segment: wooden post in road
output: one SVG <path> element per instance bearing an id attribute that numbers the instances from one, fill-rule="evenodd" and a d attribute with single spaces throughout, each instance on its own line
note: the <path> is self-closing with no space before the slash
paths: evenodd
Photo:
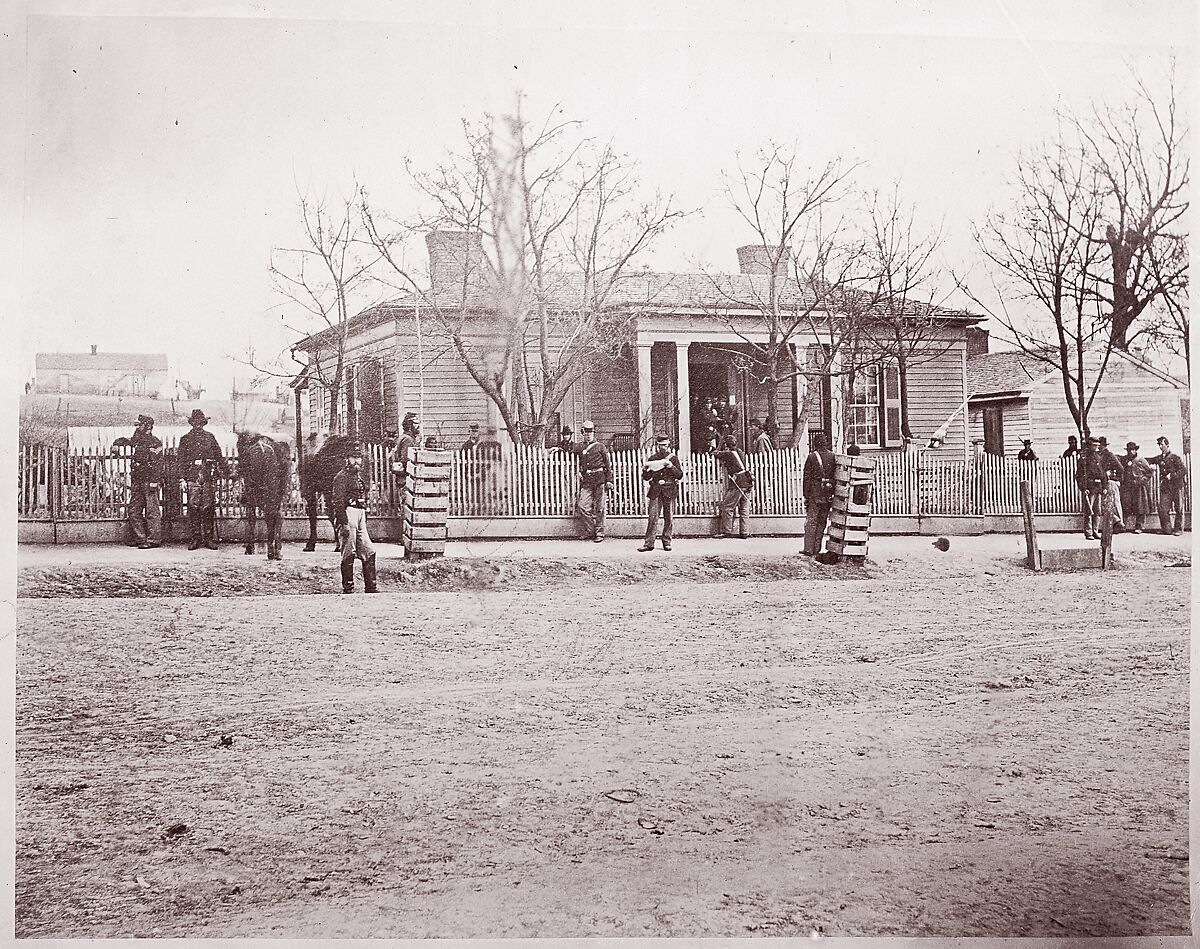
<path id="1" fill-rule="evenodd" d="M 1024 523 L 1027 551 L 1027 566 L 1034 571 L 1040 570 L 1040 561 L 1033 515 L 1032 488 L 1029 480 L 1022 480 L 1019 485 L 1020 500 Z"/>

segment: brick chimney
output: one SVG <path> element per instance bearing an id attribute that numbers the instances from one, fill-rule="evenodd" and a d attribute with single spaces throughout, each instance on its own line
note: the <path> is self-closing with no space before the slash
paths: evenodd
<path id="1" fill-rule="evenodd" d="M 468 290 L 485 286 L 489 264 L 483 250 L 482 235 L 477 232 L 434 230 L 426 234 L 431 288 L 436 293 L 461 293 L 465 282 Z"/>
<path id="2" fill-rule="evenodd" d="M 790 256 L 790 247 L 773 247 L 766 245 L 745 245 L 737 249 L 740 273 L 745 274 L 756 274 L 765 275 L 770 273 L 772 268 L 772 258 L 778 255 L 778 263 L 774 266 L 777 276 L 786 277 L 788 273 Z"/>
<path id="3" fill-rule="evenodd" d="M 93 356 L 97 355 L 97 345 L 93 344 L 90 348 L 91 354 Z"/>
<path id="4" fill-rule="evenodd" d="M 967 357 L 989 353 L 989 331 L 981 327 L 973 326 L 966 329 L 966 335 Z"/>

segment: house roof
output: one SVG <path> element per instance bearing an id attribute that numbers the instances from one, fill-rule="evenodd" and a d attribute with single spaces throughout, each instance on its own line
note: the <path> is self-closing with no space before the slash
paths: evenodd
<path id="1" fill-rule="evenodd" d="M 1035 384 L 1058 372 L 1054 364 L 1039 358 L 1035 354 L 1022 351 L 1002 351 L 969 356 L 967 363 L 967 382 L 970 398 L 995 397 L 1005 395 L 1019 396 L 1027 394 Z M 1187 384 L 1138 358 L 1124 351 L 1113 349 L 1109 356 L 1126 360 L 1178 388 L 1187 388 Z M 1046 348 L 1039 351 L 1057 359 L 1057 349 Z"/>
<path id="2" fill-rule="evenodd" d="M 167 371 L 167 356 L 163 354 L 131 353 L 51 353 L 36 353 L 35 370 L 77 370 L 82 369 L 105 370 L 141 371 L 147 372 Z"/>
<path id="3" fill-rule="evenodd" d="M 623 275 L 611 289 L 604 305 L 613 308 L 667 310 L 695 313 L 759 309 L 769 298 L 769 276 L 764 274 L 721 274 L 632 271 Z M 422 294 L 407 292 L 352 316 L 350 323 L 377 322 L 393 310 L 409 310 L 419 307 L 437 307 L 447 310 L 487 310 L 495 304 L 495 296 L 481 280 L 466 286 L 446 287 Z M 555 275 L 545 294 L 550 308 L 566 311 L 579 307 L 589 296 L 581 274 Z M 780 306 L 801 308 L 817 305 L 816 295 L 785 280 L 776 287 Z M 912 312 L 954 322 L 977 323 L 983 318 L 965 311 L 911 303 Z M 298 342 L 295 348 L 303 350 L 316 348 L 337 332 L 330 328 Z"/>
<path id="4" fill-rule="evenodd" d="M 967 358 L 967 385 L 970 398 L 1005 394 L 1020 395 L 1026 393 L 1036 383 L 1054 371 L 1053 367 L 1032 354 L 1021 351 L 1005 351 L 980 354 Z"/>

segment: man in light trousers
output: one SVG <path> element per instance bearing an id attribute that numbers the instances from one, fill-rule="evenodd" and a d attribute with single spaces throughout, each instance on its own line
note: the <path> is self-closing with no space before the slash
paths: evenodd
<path id="1" fill-rule="evenodd" d="M 363 470 L 362 450 L 355 444 L 346 458 L 345 466 L 334 478 L 332 487 L 333 505 L 338 526 L 341 557 L 340 567 L 343 593 L 350 594 L 354 592 L 354 559 L 361 559 L 365 593 L 377 593 L 376 553 L 367 528 L 367 501 L 369 494 L 369 481 Z"/>

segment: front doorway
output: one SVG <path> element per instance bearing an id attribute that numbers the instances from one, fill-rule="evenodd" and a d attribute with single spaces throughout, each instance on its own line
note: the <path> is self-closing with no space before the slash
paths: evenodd
<path id="1" fill-rule="evenodd" d="M 738 440 L 739 446 L 744 446 L 746 437 L 744 412 L 748 391 L 746 375 L 736 371 L 727 348 L 697 344 L 690 346 L 688 361 L 692 452 L 705 452 L 716 438 L 725 434 L 733 434 Z"/>

